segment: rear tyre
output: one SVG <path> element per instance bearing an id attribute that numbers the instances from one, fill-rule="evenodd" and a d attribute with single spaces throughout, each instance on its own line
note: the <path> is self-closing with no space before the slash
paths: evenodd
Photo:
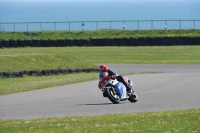
<path id="1" fill-rule="evenodd" d="M 138 101 L 138 97 L 136 93 L 134 92 L 135 93 L 131 93 L 131 96 L 130 94 L 128 100 L 133 103 L 137 102 Z"/>
<path id="2" fill-rule="evenodd" d="M 104 91 L 108 94 L 106 94 L 110 101 L 114 103 L 114 104 L 118 104 L 120 102 L 120 98 L 118 94 L 115 90 L 114 88 L 109 88 Z"/>

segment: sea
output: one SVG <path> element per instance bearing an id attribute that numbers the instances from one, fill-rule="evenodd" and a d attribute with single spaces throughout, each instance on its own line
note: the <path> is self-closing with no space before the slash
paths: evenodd
<path id="1" fill-rule="evenodd" d="M 200 29 L 200 0 L 100 0 L 74 0 L 58 1 L 26 0 L 0 0 L 0 31 L 40 31 L 51 30 L 55 31 L 60 30 L 65 30 L 74 31 L 81 30 L 96 30 L 107 29 L 111 30 L 116 29 L 127 30 L 131 30 L 168 29 Z"/>

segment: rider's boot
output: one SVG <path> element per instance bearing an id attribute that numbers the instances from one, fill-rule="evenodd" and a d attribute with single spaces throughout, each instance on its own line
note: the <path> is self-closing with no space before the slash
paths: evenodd
<path id="1" fill-rule="evenodd" d="M 132 86 L 128 83 L 124 83 L 127 85 L 125 85 L 128 93 L 129 93 L 133 92 L 130 90 L 132 90 Z"/>
<path id="2" fill-rule="evenodd" d="M 124 78 L 120 75 L 120 76 L 117 77 L 117 80 L 123 83 L 125 86 L 128 93 L 131 93 L 132 87 L 129 83 L 125 82 Z"/>

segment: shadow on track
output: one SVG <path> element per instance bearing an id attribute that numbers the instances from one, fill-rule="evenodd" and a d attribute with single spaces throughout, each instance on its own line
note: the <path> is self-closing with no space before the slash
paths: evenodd
<path id="1" fill-rule="evenodd" d="M 77 104 L 80 105 L 92 106 L 97 105 L 116 105 L 118 104 L 108 103 L 101 103 L 97 104 Z M 121 104 L 125 104 L 123 103 L 118 103 Z"/>

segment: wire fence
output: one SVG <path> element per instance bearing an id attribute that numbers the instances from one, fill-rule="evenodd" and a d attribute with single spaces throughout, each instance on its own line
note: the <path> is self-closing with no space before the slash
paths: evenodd
<path id="1" fill-rule="evenodd" d="M 60 31 L 85 31 L 85 30 L 89 31 L 108 30 L 112 31 L 113 30 L 124 30 L 122 31 L 129 30 L 187 30 L 189 29 L 196 30 L 200 29 L 200 20 L 120 20 L 114 21 L 78 21 L 48 22 L 0 22 L 0 32 L 30 32 L 41 31 L 39 32 L 48 31 L 55 31 L 53 32 Z"/>

